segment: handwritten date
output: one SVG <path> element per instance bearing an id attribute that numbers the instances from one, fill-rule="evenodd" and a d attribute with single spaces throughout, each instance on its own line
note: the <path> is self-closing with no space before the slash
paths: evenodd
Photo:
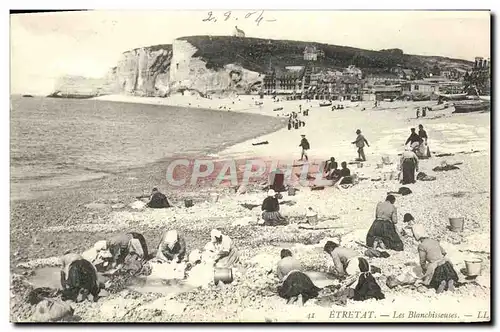
<path id="1" fill-rule="evenodd" d="M 247 12 L 243 19 L 254 19 L 258 27 L 263 21 L 269 22 L 273 22 L 277 20 L 275 19 L 266 19 L 264 16 L 264 10 L 259 11 Z M 218 22 L 218 17 L 211 11 L 209 11 L 204 19 L 201 20 L 204 22 Z M 232 14 L 232 11 L 227 11 L 223 13 L 221 20 L 223 21 L 227 21 L 231 19 L 238 20 L 238 17 Z"/>

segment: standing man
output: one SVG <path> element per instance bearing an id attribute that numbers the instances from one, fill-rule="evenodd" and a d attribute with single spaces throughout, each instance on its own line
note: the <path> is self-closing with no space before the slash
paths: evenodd
<path id="1" fill-rule="evenodd" d="M 369 147 L 369 144 L 365 137 L 361 134 L 361 130 L 357 129 L 356 134 L 357 134 L 357 138 L 356 139 L 352 144 L 356 144 L 356 145 L 358 149 L 358 159 L 364 161 L 366 161 L 366 158 L 364 152 L 364 147 L 366 142 L 366 146 Z"/>
<path id="2" fill-rule="evenodd" d="M 428 137 L 426 131 L 425 132 L 424 128 L 422 124 L 419 124 L 419 130 L 418 135 L 427 145 L 427 141 Z"/>
<path id="3" fill-rule="evenodd" d="M 302 148 L 301 158 L 300 161 L 303 161 L 304 156 L 306 160 L 307 162 L 308 160 L 307 150 L 309 150 L 310 149 L 310 145 L 308 141 L 305 137 L 305 135 L 301 135 L 302 138 L 299 147 L 303 147 Z"/>

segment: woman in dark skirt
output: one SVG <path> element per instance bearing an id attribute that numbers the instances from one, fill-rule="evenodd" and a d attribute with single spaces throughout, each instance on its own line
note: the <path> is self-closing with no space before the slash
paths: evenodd
<path id="1" fill-rule="evenodd" d="M 139 233 L 132 232 L 130 233 L 125 233 L 119 234 L 113 237 L 107 241 L 107 247 L 113 256 L 114 265 L 122 265 L 129 253 L 135 253 L 143 259 L 148 259 L 148 255 L 149 255 L 147 246 L 146 241 L 143 235 Z"/>
<path id="2" fill-rule="evenodd" d="M 358 258 L 359 262 L 359 269 L 361 273 L 359 276 L 357 284 L 354 290 L 354 295 L 353 300 L 358 301 L 362 301 L 367 300 L 373 298 L 377 300 L 385 299 L 385 296 L 382 292 L 380 287 L 373 276 L 370 271 L 370 266 L 368 262 L 365 258 Z"/>
<path id="3" fill-rule="evenodd" d="M 264 221 L 264 225 L 268 226 L 285 225 L 287 224 L 286 218 L 281 215 L 279 211 L 279 202 L 273 189 L 270 189 L 267 196 L 264 200 L 261 208 L 263 212 L 262 213 L 262 218 Z"/>
<path id="4" fill-rule="evenodd" d="M 61 277 L 63 300 L 69 299 L 77 302 L 81 302 L 85 300 L 89 294 L 92 294 L 94 302 L 96 301 L 100 290 L 96 271 L 92 263 L 84 259 L 80 259 L 72 262 L 69 267 L 68 276 L 64 276 L 64 271 L 61 271 Z"/>
<path id="5" fill-rule="evenodd" d="M 401 184 L 405 185 L 406 184 L 410 184 L 415 183 L 415 173 L 418 172 L 418 157 L 410 148 L 406 148 L 406 149 L 401 158 L 400 167 L 402 174 Z"/>
<path id="6" fill-rule="evenodd" d="M 292 257 L 292 253 L 287 249 L 283 249 L 281 252 L 281 260 L 278 262 L 277 273 L 282 283 L 278 288 L 278 292 L 279 296 L 287 300 L 287 304 L 296 302 L 301 296 L 302 300 L 302 304 L 305 304 L 309 299 L 317 297 L 321 289 L 314 285 L 310 278 L 305 274 L 301 272 L 301 265 L 299 261 Z"/>
<path id="7" fill-rule="evenodd" d="M 395 197 L 392 195 L 388 195 L 385 202 L 378 202 L 376 209 L 376 217 L 367 234 L 366 243 L 367 246 L 375 249 L 379 247 L 382 249 L 388 249 L 398 251 L 403 251 L 404 246 L 396 230 L 395 225 L 397 222 L 397 211 L 394 205 L 395 201 Z"/>
<path id="8" fill-rule="evenodd" d="M 436 293 L 440 293 L 446 290 L 453 291 L 458 281 L 458 276 L 451 261 L 446 257 L 446 253 L 438 241 L 428 237 L 423 226 L 419 224 L 413 226 L 413 233 L 416 240 L 420 242 L 418 249 L 420 264 L 424 275 L 421 282 L 428 287 L 436 290 Z"/>

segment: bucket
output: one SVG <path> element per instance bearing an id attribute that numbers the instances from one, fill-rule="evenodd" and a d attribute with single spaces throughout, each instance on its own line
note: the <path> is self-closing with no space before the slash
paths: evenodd
<path id="1" fill-rule="evenodd" d="M 471 277 L 475 276 L 479 276 L 481 273 L 482 259 L 478 258 L 472 258 L 470 259 L 466 259 L 465 262 L 467 273 L 467 275 Z"/>
<path id="2" fill-rule="evenodd" d="M 220 282 L 223 282 L 224 284 L 228 284 L 232 282 L 233 280 L 233 270 L 230 268 L 215 268 L 214 271 L 214 282 L 216 285 Z"/>
<path id="3" fill-rule="evenodd" d="M 464 225 L 464 218 L 462 217 L 458 218 L 449 218 L 450 226 L 451 231 L 458 232 L 459 232 L 463 231 Z"/>
<path id="4" fill-rule="evenodd" d="M 288 190 L 288 196 L 295 196 L 297 189 L 295 188 L 290 187 Z"/>
<path id="5" fill-rule="evenodd" d="M 219 198 L 219 194 L 215 193 L 211 193 L 213 194 L 210 194 L 210 201 L 213 203 L 217 203 Z"/>
<path id="6" fill-rule="evenodd" d="M 193 206 L 193 202 L 192 199 L 185 199 L 184 202 L 186 208 L 192 207 Z"/>
<path id="7" fill-rule="evenodd" d="M 363 168 L 363 163 L 359 162 L 357 165 L 357 168 Z"/>
<path id="8" fill-rule="evenodd" d="M 384 164 L 377 164 L 377 168 L 379 169 L 383 168 Z"/>

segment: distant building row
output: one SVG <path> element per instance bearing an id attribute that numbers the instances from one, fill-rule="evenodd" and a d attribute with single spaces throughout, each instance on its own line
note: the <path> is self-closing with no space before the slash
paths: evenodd
<path id="1" fill-rule="evenodd" d="M 293 70 L 280 70 L 276 69 L 267 73 L 264 79 L 264 92 L 268 94 L 293 94 L 311 99 L 350 100 L 379 100 L 387 98 L 395 99 L 404 96 L 415 98 L 425 98 L 438 93 L 449 94 L 461 93 L 463 89 L 463 82 L 455 81 L 443 76 L 436 76 L 419 80 L 403 80 L 397 75 L 369 75 L 366 79 L 362 79 L 359 69 L 352 67 L 347 68 L 343 71 L 325 71 L 313 74 L 311 67 L 293 67 Z"/>

